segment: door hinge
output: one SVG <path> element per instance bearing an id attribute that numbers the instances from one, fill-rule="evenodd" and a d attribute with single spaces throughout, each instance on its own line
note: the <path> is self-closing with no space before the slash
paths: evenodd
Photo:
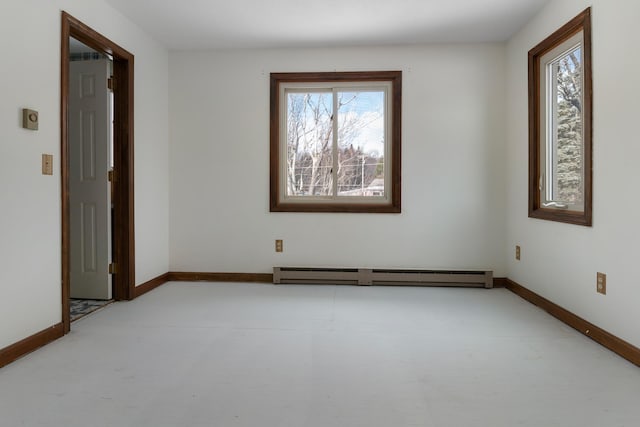
<path id="1" fill-rule="evenodd" d="M 116 274 L 117 272 L 117 264 L 115 263 L 110 263 L 109 266 L 109 274 Z"/>
<path id="2" fill-rule="evenodd" d="M 115 173 L 116 172 L 112 169 L 108 171 L 108 181 L 112 183 L 115 182 L 116 177 Z"/>
<path id="3" fill-rule="evenodd" d="M 111 76 L 111 77 L 107 79 L 107 86 L 109 90 L 114 91 L 115 87 L 115 80 L 113 76 Z"/>

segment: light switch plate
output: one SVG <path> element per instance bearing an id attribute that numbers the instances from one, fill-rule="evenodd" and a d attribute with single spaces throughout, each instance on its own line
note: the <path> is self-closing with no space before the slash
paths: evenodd
<path id="1" fill-rule="evenodd" d="M 606 295 L 607 290 L 606 285 L 606 274 L 599 272 L 597 272 L 597 292 L 601 294 Z"/>
<path id="2" fill-rule="evenodd" d="M 53 175 L 53 155 L 49 154 L 42 154 L 42 174 L 45 175 Z"/>
<path id="3" fill-rule="evenodd" d="M 21 111 L 23 111 L 23 128 L 31 130 L 38 130 L 39 120 L 39 115 L 37 111 L 25 108 Z"/>

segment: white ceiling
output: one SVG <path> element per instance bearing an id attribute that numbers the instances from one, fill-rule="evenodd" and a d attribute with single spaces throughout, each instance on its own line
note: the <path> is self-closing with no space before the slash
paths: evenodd
<path id="1" fill-rule="evenodd" d="M 110 4 L 170 49 L 248 48 L 365 45 L 389 45 L 462 42 L 493 42 L 506 40 L 550 0 L 226 0 L 105 0 Z"/>

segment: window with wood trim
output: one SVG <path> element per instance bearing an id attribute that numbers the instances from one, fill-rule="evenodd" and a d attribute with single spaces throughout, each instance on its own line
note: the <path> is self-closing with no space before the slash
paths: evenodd
<path id="1" fill-rule="evenodd" d="M 386 72 L 273 73 L 271 73 L 270 210 L 274 212 L 361 212 L 400 213 L 401 123 L 401 71 Z"/>
<path id="2" fill-rule="evenodd" d="M 592 221 L 592 134 L 591 129 L 592 113 L 591 40 L 590 8 L 580 14 L 531 50 L 528 56 L 529 78 L 529 217 L 589 226 Z"/>

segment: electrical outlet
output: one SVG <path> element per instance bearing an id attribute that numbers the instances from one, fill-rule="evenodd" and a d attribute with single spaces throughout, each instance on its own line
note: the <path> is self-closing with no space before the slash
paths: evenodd
<path id="1" fill-rule="evenodd" d="M 275 251 L 278 252 L 283 252 L 283 240 L 277 239 L 279 240 L 275 240 Z"/>
<path id="2" fill-rule="evenodd" d="M 599 272 L 597 272 L 597 292 L 606 295 L 606 274 Z"/>
<path id="3" fill-rule="evenodd" d="M 515 258 L 516 260 L 520 260 L 521 258 L 521 249 L 519 245 L 516 245 L 515 250 Z"/>

